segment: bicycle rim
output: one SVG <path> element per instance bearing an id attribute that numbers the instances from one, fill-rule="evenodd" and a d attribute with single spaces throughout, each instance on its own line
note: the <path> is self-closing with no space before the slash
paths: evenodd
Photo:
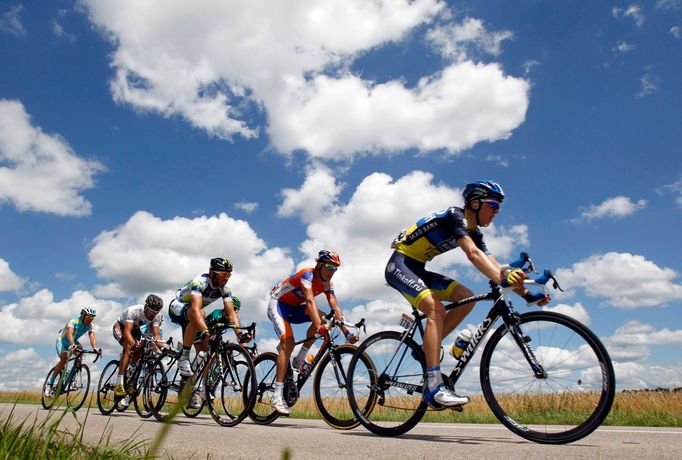
<path id="1" fill-rule="evenodd" d="M 258 355 L 254 361 L 255 387 L 256 387 L 254 404 L 248 415 L 254 423 L 265 425 L 269 424 L 278 418 L 280 414 L 271 406 L 271 401 L 274 395 L 274 385 L 276 374 L 276 369 L 277 353 L 266 352 Z"/>
<path id="2" fill-rule="evenodd" d="M 314 379 L 314 398 L 317 409 L 325 422 L 336 429 L 349 430 L 357 427 L 360 423 L 354 415 L 349 403 L 347 393 L 347 384 L 348 366 L 357 348 L 352 345 L 342 345 L 332 352 L 326 354 L 320 361 Z M 363 409 L 363 413 L 369 413 L 376 399 L 370 398 Z M 360 358 L 368 368 L 372 364 L 364 353 Z"/>
<path id="3" fill-rule="evenodd" d="M 348 399 L 355 416 L 369 431 L 382 436 L 396 436 L 411 430 L 423 417 L 427 406 L 423 399 L 423 390 L 426 383 L 426 371 L 421 348 L 411 338 L 401 342 L 402 334 L 394 331 L 385 331 L 376 334 L 365 340 L 353 357 L 349 365 L 349 376 Z M 370 410 L 366 412 L 368 405 Z"/>
<path id="4" fill-rule="evenodd" d="M 247 351 L 237 344 L 227 343 L 209 371 L 209 379 L 206 389 L 205 399 L 207 400 L 210 414 L 219 425 L 231 427 L 239 424 L 247 415 L 252 406 L 255 399 L 255 392 L 249 390 L 255 388 L 255 376 L 253 363 Z M 216 375 L 211 375 L 212 370 Z"/>
<path id="5" fill-rule="evenodd" d="M 141 418 L 148 418 L 152 416 L 152 412 L 151 409 L 147 403 L 144 393 L 144 384 L 147 373 L 151 367 L 148 362 L 140 363 L 140 368 L 135 377 L 135 388 L 132 397 L 135 410 Z"/>
<path id="6" fill-rule="evenodd" d="M 90 374 L 89 367 L 85 364 L 81 364 L 80 368 L 73 375 L 72 381 L 68 383 L 66 400 L 68 407 L 75 411 L 81 408 L 85 401 L 89 392 L 90 380 Z"/>
<path id="7" fill-rule="evenodd" d="M 119 366 L 119 362 L 116 360 L 111 360 L 104 368 L 100 375 L 97 392 L 97 404 L 100 411 L 103 415 L 108 415 L 113 412 L 115 405 L 115 399 L 114 394 Z"/>
<path id="8" fill-rule="evenodd" d="M 179 377 L 176 366 L 172 359 L 163 356 L 156 361 L 153 367 L 147 375 L 145 379 L 144 389 L 147 406 L 150 408 L 155 419 L 159 421 L 166 421 L 169 415 L 174 408 L 179 399 Z M 167 371 L 164 362 L 171 365 Z"/>
<path id="9" fill-rule="evenodd" d="M 52 374 L 54 370 L 54 366 L 48 372 L 46 377 L 42 388 L 41 401 L 42 407 L 47 410 L 51 408 L 55 402 L 58 397 L 57 393 L 56 388 L 53 388 L 51 397 L 46 396 L 45 392 L 49 385 L 50 387 L 50 379 Z M 59 381 L 59 378 L 54 380 Z"/>
<path id="10" fill-rule="evenodd" d="M 567 316 L 552 312 L 534 312 L 521 315 L 520 323 L 514 330 L 520 329 L 537 360 L 547 375 L 537 378 L 519 345 L 505 324 L 493 334 L 484 351 L 481 361 L 481 382 L 484 395 L 492 411 L 505 426 L 518 435 L 535 442 L 557 444 L 573 442 L 590 434 L 604 421 L 611 407 L 615 392 L 615 380 L 613 368 L 606 349 L 595 335 L 579 322 Z"/>

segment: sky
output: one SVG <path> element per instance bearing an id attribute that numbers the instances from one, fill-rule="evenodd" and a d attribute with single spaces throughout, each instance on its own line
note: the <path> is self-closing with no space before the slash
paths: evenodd
<path id="1" fill-rule="evenodd" d="M 56 358 L 54 343 L 59 329 L 84 306 L 97 307 L 96 336 L 108 358 L 120 353 L 110 328 L 122 310 L 154 292 L 169 302 L 178 288 L 207 269 L 210 257 L 228 256 L 235 266 L 229 286 L 242 301 L 241 321 L 258 323 L 257 340 L 261 350 L 272 350 L 277 342 L 266 312 L 269 289 L 299 268 L 311 265 L 320 248 L 336 249 L 344 262 L 334 278 L 336 294 L 348 320 L 366 318 L 368 334 L 396 326 L 409 305 L 382 278 L 393 238 L 423 215 L 462 203 L 461 190 L 467 182 L 489 178 L 502 184 L 507 197 L 492 226 L 483 230 L 489 248 L 502 264 L 526 250 L 539 267 L 553 269 L 565 293 L 554 292 L 549 309 L 566 313 L 589 325 L 606 345 L 614 362 L 618 389 L 682 386 L 682 266 L 679 230 L 682 225 L 682 0 L 618 1 L 549 1 L 331 0 L 325 1 L 127 0 L 0 1 L 0 390 L 37 389 Z M 488 284 L 457 249 L 434 259 L 427 268 L 455 278 L 480 294 Z M 490 307 L 479 304 L 461 326 L 476 328 Z M 468 369 L 457 390 L 479 391 L 475 369 Z M 179 337 L 179 330 L 166 319 L 163 335 Z M 522 312 L 528 309 L 520 299 L 514 304 Z"/>

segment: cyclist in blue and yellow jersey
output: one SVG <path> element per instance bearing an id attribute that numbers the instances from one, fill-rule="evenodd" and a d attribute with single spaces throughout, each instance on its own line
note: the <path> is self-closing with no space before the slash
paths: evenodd
<path id="1" fill-rule="evenodd" d="M 280 414 L 290 414 L 290 409 L 283 398 L 283 388 L 289 361 L 295 345 L 294 337 L 291 324 L 312 323 L 307 332 L 307 336 L 320 335 L 325 333 L 325 327 L 322 323 L 323 312 L 317 308 L 314 298 L 319 294 L 324 293 L 331 308 L 338 319 L 343 319 L 343 313 L 337 303 L 331 280 L 341 263 L 340 257 L 335 251 L 321 250 L 316 259 L 316 266 L 311 268 L 303 268 L 295 274 L 281 282 L 272 289 L 268 310 L 268 316 L 273 323 L 275 331 L 280 341 L 280 350 L 277 360 L 277 365 L 274 394 L 271 404 Z M 312 338 L 303 344 L 293 362 L 294 368 L 299 368 L 304 361 L 307 353 L 314 340 Z M 358 338 L 344 326 L 343 331 L 350 344 L 356 342 Z"/>
<path id="2" fill-rule="evenodd" d="M 207 350 L 209 331 L 205 321 L 205 313 L 203 308 L 217 300 L 222 298 L 225 315 L 231 325 L 239 326 L 239 319 L 233 303 L 232 293 L 226 285 L 231 275 L 233 267 L 230 261 L 226 258 L 219 257 L 211 259 L 209 272 L 198 276 L 193 279 L 177 291 L 176 296 L 169 305 L 169 315 L 172 322 L 181 325 L 183 333 L 183 352 L 178 364 L 179 369 L 182 376 L 188 377 L 193 375 L 189 360 L 189 354 L 193 343 L 198 339 L 196 344 L 197 350 L 203 351 Z M 236 333 L 240 343 L 247 342 L 252 338 L 246 333 Z"/>
<path id="3" fill-rule="evenodd" d="M 60 331 L 55 345 L 57 353 L 59 357 L 59 361 L 55 366 L 53 373 L 50 378 L 49 384 L 45 389 L 45 396 L 51 397 L 54 390 L 53 386 L 55 378 L 60 374 L 67 361 L 69 352 L 74 353 L 80 346 L 78 339 L 87 332 L 89 336 L 90 343 L 93 349 L 97 349 L 95 332 L 91 326 L 96 316 L 96 309 L 91 307 L 86 307 L 81 310 L 80 315 L 70 319 Z M 99 352 L 101 355 L 101 348 Z"/>
<path id="4" fill-rule="evenodd" d="M 386 266 L 385 277 L 389 285 L 397 290 L 416 308 L 426 315 L 426 323 L 423 347 L 426 359 L 428 383 L 425 399 L 431 406 L 460 406 L 469 402 L 469 397 L 459 396 L 450 388 L 443 384 L 440 366 L 441 341 L 465 318 L 474 307 L 473 302 L 446 312 L 442 301 L 456 301 L 473 295 L 472 291 L 458 282 L 443 275 L 426 270 L 425 264 L 440 254 L 458 247 L 462 249 L 470 262 L 484 275 L 494 282 L 503 286 L 513 286 L 515 292 L 531 303 L 543 305 L 550 301 L 550 297 L 539 293 L 531 294 L 522 284 L 527 275 L 519 269 L 506 274 L 501 270 L 501 266 L 488 251 L 479 228 L 489 226 L 497 214 L 505 197 L 503 190 L 497 183 L 490 181 L 477 181 L 466 185 L 463 191 L 464 208 L 453 207 L 425 216 L 410 228 L 402 232 L 392 243 L 394 251 Z"/>
<path id="5" fill-rule="evenodd" d="M 151 294 L 146 297 L 144 305 L 140 304 L 131 306 L 124 310 L 112 327 L 113 336 L 123 349 L 119 366 L 119 370 L 114 395 L 121 398 L 119 405 L 127 407 L 129 403 L 124 385 L 125 381 L 125 375 L 129 362 L 135 362 L 139 359 L 141 350 L 139 342 L 143 335 L 143 328 L 147 327 L 152 340 L 161 341 L 160 327 L 163 322 L 163 300 L 155 294 Z M 154 346 L 157 350 L 161 348 L 154 341 Z"/>

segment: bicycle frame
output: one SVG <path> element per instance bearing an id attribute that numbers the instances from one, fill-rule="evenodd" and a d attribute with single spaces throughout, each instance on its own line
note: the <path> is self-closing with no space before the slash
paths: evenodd
<path id="1" fill-rule="evenodd" d="M 87 353 L 92 354 L 97 354 L 96 352 L 87 350 L 81 350 L 77 353 L 73 353 L 71 357 L 69 357 L 62 371 L 56 387 L 59 388 L 59 394 L 60 396 L 69 392 L 69 388 L 76 373 L 81 370 L 83 363 L 83 355 Z M 96 362 L 99 356 L 93 361 Z M 68 374 L 66 373 L 68 368 Z"/>

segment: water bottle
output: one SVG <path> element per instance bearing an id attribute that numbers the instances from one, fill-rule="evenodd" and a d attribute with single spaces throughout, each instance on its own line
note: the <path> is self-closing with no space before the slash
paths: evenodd
<path id="1" fill-rule="evenodd" d="M 312 354 L 308 354 L 305 359 L 304 363 L 301 365 L 300 372 L 303 373 L 307 372 L 311 367 L 314 360 L 314 356 Z"/>
<path id="2" fill-rule="evenodd" d="M 199 351 L 196 358 L 195 363 L 194 370 L 202 369 L 201 368 L 206 358 L 207 354 L 205 351 Z"/>
<path id="3" fill-rule="evenodd" d="M 472 337 L 472 333 L 467 329 L 462 329 L 459 333 L 457 337 L 453 343 L 450 350 L 452 355 L 458 360 L 466 348 L 467 348 Z"/>

